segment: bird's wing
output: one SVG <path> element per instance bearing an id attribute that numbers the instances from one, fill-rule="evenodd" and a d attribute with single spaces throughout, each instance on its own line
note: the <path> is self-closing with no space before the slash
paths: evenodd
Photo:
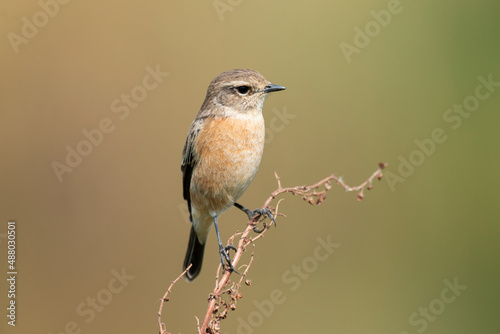
<path id="1" fill-rule="evenodd" d="M 183 158 L 181 166 L 181 170 L 183 174 L 183 197 L 187 202 L 188 206 L 188 210 L 190 214 L 190 221 L 192 221 L 191 210 L 190 186 L 192 174 L 197 161 L 197 158 L 195 150 L 195 144 L 198 134 L 201 129 L 205 119 L 195 119 L 191 126 L 183 151 Z"/>

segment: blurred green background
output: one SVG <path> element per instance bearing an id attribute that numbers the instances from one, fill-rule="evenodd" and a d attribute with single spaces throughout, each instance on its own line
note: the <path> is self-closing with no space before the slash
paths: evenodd
<path id="1" fill-rule="evenodd" d="M 2 271 L 7 272 L 6 235 L 8 220 L 16 220 L 18 236 L 17 327 L 6 326 L 7 282 L 1 282 L 2 333 L 156 333 L 159 301 L 172 280 L 180 274 L 189 232 L 182 195 L 180 164 L 186 133 L 202 102 L 209 82 L 222 71 L 234 68 L 258 69 L 270 82 L 286 86 L 287 90 L 270 96 L 263 107 L 269 136 L 260 170 L 240 203 L 251 208 L 259 207 L 276 187 L 273 171 L 279 173 L 284 186 L 311 184 L 334 172 L 354 186 L 369 176 L 380 161 L 389 162 L 385 180 L 377 183 L 360 204 L 354 195 L 334 186 L 322 207 L 311 207 L 299 198 L 287 197 L 280 208 L 287 216 L 257 244 L 255 261 L 249 276 L 253 286 L 244 288 L 237 308 L 222 324 L 222 333 L 330 332 L 339 333 L 500 333 L 500 259 L 498 194 L 500 158 L 499 131 L 500 86 L 479 87 L 483 100 L 474 99 L 481 78 L 500 82 L 499 3 L 491 1 L 367 1 L 209 1 L 191 2 L 73 1 L 68 3 L 4 0 L 1 5 L 0 126 L 0 239 Z M 203 271 L 194 283 L 178 282 L 163 313 L 169 332 L 195 332 L 195 316 L 203 318 L 219 258 L 213 231 L 209 238 Z M 81 162 L 58 179 L 53 167 L 54 161 L 65 164 L 68 146 L 74 150 L 85 137 L 82 131 L 98 128 L 104 118 L 114 126 Z M 245 216 L 233 208 L 220 218 L 223 237 L 245 227 Z M 318 237 L 341 244 L 325 261 L 314 260 Z M 148 69 L 169 73 L 151 91 L 141 89 Z M 286 300 L 262 310 L 275 289 L 281 291 Z M 465 116 L 447 110 L 466 101 L 473 110 Z M 433 130 L 442 129 L 445 142 L 429 144 Z M 126 108 L 121 97 L 134 93 L 138 103 Z M 348 44 L 358 49 L 347 57 L 340 48 Z M 428 155 L 424 154 L 415 141 L 427 143 Z M 299 266 L 308 270 L 307 276 L 292 273 Z M 413 161 L 413 170 L 404 169 L 402 161 Z M 121 282 L 113 278 L 123 271 L 128 277 Z M 453 293 L 444 281 L 462 287 Z"/>

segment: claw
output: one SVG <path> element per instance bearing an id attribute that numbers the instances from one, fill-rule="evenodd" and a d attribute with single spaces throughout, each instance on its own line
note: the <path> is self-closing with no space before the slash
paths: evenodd
<path id="1" fill-rule="evenodd" d="M 272 211 L 268 208 L 266 208 L 265 210 L 264 208 L 264 211 L 263 215 L 266 216 L 271 219 L 275 227 L 277 227 L 275 219 L 273 213 L 272 215 Z"/>
<path id="2" fill-rule="evenodd" d="M 226 252 L 228 252 L 230 250 L 234 250 L 236 253 L 237 249 L 234 245 L 228 245 L 226 246 L 225 247 Z"/>
<path id="3" fill-rule="evenodd" d="M 258 209 L 252 210 L 254 211 L 249 210 L 248 215 L 250 220 L 258 216 L 262 216 L 270 218 L 272 222 L 273 222 L 275 227 L 277 226 L 276 223 L 274 216 L 269 208 L 265 208 L 267 209 Z M 254 232 L 258 234 L 262 233 L 267 227 L 265 223 L 264 222 L 264 226 L 262 229 L 258 229 L 257 225 L 253 229 Z"/>
<path id="4" fill-rule="evenodd" d="M 247 214 L 249 220 L 253 220 L 255 218 L 259 216 L 262 216 L 270 218 L 276 227 L 276 222 L 274 216 L 269 208 L 261 209 L 250 210 L 238 203 L 234 203 L 234 207 L 235 206 L 239 209 Z"/>
<path id="5" fill-rule="evenodd" d="M 265 208 L 267 209 L 258 209 L 252 210 L 254 211 L 249 210 L 248 215 L 249 219 L 252 219 L 259 216 L 262 216 L 270 218 L 274 225 L 276 226 L 276 222 L 274 216 L 269 208 Z"/>
<path id="6" fill-rule="evenodd" d="M 220 249 L 220 253 L 222 266 L 224 269 L 226 263 L 230 270 L 238 274 L 240 273 L 234 268 L 234 267 L 228 253 L 228 249 L 234 249 L 236 252 L 236 248 L 232 245 L 231 245 L 221 248 Z"/>
<path id="7" fill-rule="evenodd" d="M 234 272 L 239 274 L 235 269 L 233 266 L 227 250 L 232 249 L 236 250 L 236 249 L 233 245 L 229 245 L 225 247 L 222 244 L 219 231 L 217 220 L 217 216 L 214 216 L 213 219 L 219 246 L 219 255 L 220 253 L 222 267 L 225 269 L 225 267 L 226 262 L 230 270 Z"/>
<path id="8" fill-rule="evenodd" d="M 262 233 L 266 228 L 267 227 L 264 223 L 264 227 L 263 228 L 259 230 L 257 226 L 254 226 L 253 231 L 258 234 Z"/>

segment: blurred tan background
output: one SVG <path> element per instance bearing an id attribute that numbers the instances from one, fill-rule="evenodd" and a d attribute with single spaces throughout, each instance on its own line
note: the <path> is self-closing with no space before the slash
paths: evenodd
<path id="1" fill-rule="evenodd" d="M 186 133 L 204 98 L 207 85 L 220 72 L 234 68 L 257 69 L 270 81 L 288 88 L 267 98 L 264 111 L 268 128 L 268 141 L 260 170 L 241 202 L 249 208 L 258 208 L 276 187 L 273 171 L 278 172 L 285 187 L 313 183 L 334 172 L 355 186 L 371 174 L 379 161 L 389 162 L 385 180 L 377 183 L 360 204 L 353 195 L 334 186 L 322 207 L 311 207 L 299 198 L 287 197 L 280 209 L 288 215 L 258 243 L 256 259 L 238 307 L 223 324 L 223 333 L 275 333 L 279 332 L 340 333 L 498 333 L 500 329 L 500 259 L 498 194 L 500 161 L 499 136 L 500 77 L 499 4 L 492 1 L 371 1 L 357 4 L 349 1 L 201 1 L 197 3 L 174 1 L 135 2 L 127 1 L 3 1 L 1 6 L 0 125 L 0 239 L 2 271 L 7 273 L 6 234 L 8 220 L 16 220 L 18 236 L 17 327 L 6 326 L 7 284 L 1 282 L 2 333 L 157 333 L 158 302 L 172 280 L 180 274 L 189 232 L 182 195 L 180 163 Z M 169 331 L 187 333 L 196 331 L 196 317 L 203 317 L 219 259 L 214 231 L 209 238 L 202 275 L 192 284 L 179 281 L 163 314 Z M 220 218 L 224 238 L 245 225 L 245 216 L 232 209 Z M 315 249 L 328 237 L 339 246 L 323 262 L 315 259 Z M 58 176 L 53 167 L 67 165 L 68 147 L 88 154 Z M 102 125 L 109 132 L 93 138 L 98 145 L 86 146 L 83 131 L 94 133 Z M 473 111 L 446 111 L 463 102 Z M 283 293 L 279 303 L 269 301 L 274 290 Z M 156 81 L 148 74 L 157 70 Z"/>

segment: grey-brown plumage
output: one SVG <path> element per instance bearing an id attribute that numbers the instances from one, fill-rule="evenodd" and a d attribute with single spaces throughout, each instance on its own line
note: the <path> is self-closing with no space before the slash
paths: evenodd
<path id="1" fill-rule="evenodd" d="M 200 273 L 206 239 L 211 227 L 214 222 L 218 231 L 217 217 L 234 204 L 249 186 L 257 171 L 263 153 L 265 129 L 262 108 L 266 96 L 271 92 L 285 89 L 284 87 L 270 84 L 259 72 L 245 69 L 237 69 L 225 72 L 216 77 L 209 85 L 205 99 L 200 110 L 190 128 L 183 151 L 183 159 L 181 168 L 183 175 L 183 194 L 188 206 L 192 227 L 184 264 L 184 270 L 189 264 L 193 265 L 186 275 L 187 280 L 192 280 Z M 217 234 L 221 258 L 232 268 L 230 261 L 222 246 L 218 232 Z"/>

